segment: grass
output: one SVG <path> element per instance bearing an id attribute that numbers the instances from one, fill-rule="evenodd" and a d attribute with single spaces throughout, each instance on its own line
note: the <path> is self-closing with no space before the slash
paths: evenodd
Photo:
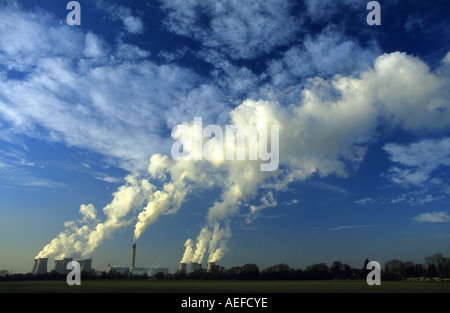
<path id="1" fill-rule="evenodd" d="M 368 286 L 365 281 L 356 281 L 352 280 L 344 281 L 335 280 L 331 281 L 215 281 L 207 280 L 201 281 L 183 280 L 179 281 L 173 280 L 86 280 L 81 282 L 81 286 L 70 286 L 64 281 L 28 281 L 0 282 L 0 293 L 450 293 L 450 282 L 421 282 L 399 281 L 382 281 L 381 286 Z"/>

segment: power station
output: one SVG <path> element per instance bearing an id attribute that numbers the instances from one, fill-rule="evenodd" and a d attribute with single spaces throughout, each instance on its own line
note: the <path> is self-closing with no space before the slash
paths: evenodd
<path id="1" fill-rule="evenodd" d="M 109 263 L 106 270 L 106 274 L 112 271 L 122 274 L 129 273 L 133 275 L 147 275 L 148 277 L 152 277 L 159 273 L 163 273 L 165 275 L 169 274 L 169 268 L 160 268 L 140 267 L 136 267 L 136 243 L 133 243 L 132 246 L 131 258 L 131 262 L 130 266 L 111 266 Z"/>
<path id="2" fill-rule="evenodd" d="M 202 271 L 202 265 L 203 264 L 194 262 L 190 264 L 190 273 L 192 273 L 198 271 Z M 178 270 L 181 273 L 187 273 L 187 263 L 181 262 Z M 215 262 L 208 262 L 207 265 L 207 271 L 208 273 L 212 271 L 215 265 Z"/>
<path id="3" fill-rule="evenodd" d="M 136 267 L 136 243 L 133 243 L 131 253 L 131 262 L 130 266 L 111 266 L 108 262 L 106 273 L 113 271 L 122 274 L 128 273 L 135 275 L 147 275 L 148 277 L 152 277 L 159 273 L 163 273 L 165 276 L 169 274 L 169 268 L 149 267 Z M 31 273 L 36 275 L 40 274 L 44 274 L 48 272 L 48 258 L 35 258 L 33 262 Z M 67 266 L 74 258 L 64 258 L 62 259 L 55 259 L 52 271 L 62 274 L 67 274 L 72 270 L 67 268 Z M 80 264 L 80 268 L 82 272 L 92 272 L 92 259 L 81 259 L 76 261 Z M 190 273 L 198 271 L 202 271 L 202 263 L 192 262 L 190 265 Z M 182 262 L 179 266 L 178 272 L 187 273 L 187 263 Z M 207 272 L 211 272 L 215 266 L 215 262 L 207 262 Z"/>
<path id="4" fill-rule="evenodd" d="M 36 275 L 40 274 L 44 274 L 48 272 L 48 258 L 38 258 L 33 260 L 32 268 L 30 272 Z M 69 273 L 72 269 L 66 269 L 69 262 L 74 260 L 71 258 L 64 258 L 63 260 L 59 260 L 55 259 L 54 264 L 52 270 L 58 273 L 65 274 Z M 80 268 L 82 272 L 90 272 L 92 269 L 92 259 L 83 259 L 76 261 L 80 264 Z"/>

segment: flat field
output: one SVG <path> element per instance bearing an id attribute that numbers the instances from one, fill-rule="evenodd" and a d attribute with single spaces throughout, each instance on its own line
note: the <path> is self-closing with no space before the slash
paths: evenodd
<path id="1" fill-rule="evenodd" d="M 190 293 L 289 293 L 450 293 L 450 282 L 421 282 L 399 281 L 382 281 L 380 286 L 370 286 L 364 281 L 359 280 L 305 281 L 218 281 L 204 280 L 198 281 L 186 280 L 85 280 L 78 286 L 70 286 L 64 281 L 26 281 L 0 282 L 0 293 Z"/>

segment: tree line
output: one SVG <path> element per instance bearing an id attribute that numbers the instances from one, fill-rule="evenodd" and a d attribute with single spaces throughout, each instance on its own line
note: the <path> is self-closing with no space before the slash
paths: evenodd
<path id="1" fill-rule="evenodd" d="M 211 270 L 199 269 L 189 273 L 177 271 L 176 273 L 166 275 L 162 273 L 155 274 L 152 279 L 175 279 L 179 280 L 184 279 L 239 280 L 304 280 L 361 279 L 365 280 L 370 270 L 365 269 L 369 261 L 367 258 L 361 268 L 355 268 L 343 263 L 339 261 L 335 261 L 329 266 L 325 263 L 319 263 L 308 266 L 304 269 L 295 269 L 284 263 L 270 266 L 262 270 L 255 264 L 251 263 L 240 266 L 235 266 L 227 269 L 218 265 L 212 266 Z M 440 253 L 436 253 L 432 255 L 425 257 L 425 263 L 421 264 L 417 264 L 411 261 L 403 261 L 396 259 L 387 260 L 382 269 L 381 274 L 383 280 L 402 280 L 412 278 L 433 278 L 437 277 L 445 279 L 450 279 L 450 258 L 445 257 Z M 4 275 L 0 277 L 0 281 L 23 280 L 65 280 L 67 275 L 52 271 L 48 273 L 36 275 L 30 273 L 22 274 Z M 113 271 L 107 272 L 109 273 L 93 271 L 81 273 L 81 279 L 145 279 L 150 278 L 146 275 L 133 275 L 129 272 L 121 273 Z"/>
<path id="2" fill-rule="evenodd" d="M 246 280 L 304 280 L 361 279 L 365 280 L 371 269 L 367 269 L 368 258 L 361 268 L 355 268 L 343 263 L 339 261 L 335 261 L 329 266 L 325 263 L 319 263 L 308 266 L 304 269 L 294 269 L 283 263 L 271 266 L 262 270 L 255 264 L 246 264 L 242 266 L 236 266 L 228 269 L 218 266 L 213 266 L 210 272 L 203 270 L 197 270 L 191 273 L 175 273 L 172 278 L 177 279 L 217 279 Z M 440 253 L 436 253 L 432 255 L 425 257 L 425 264 L 417 264 L 411 261 L 404 262 L 397 259 L 388 260 L 381 272 L 382 279 L 387 280 L 399 280 L 411 278 L 437 278 L 450 279 L 450 258 L 445 257 Z"/>

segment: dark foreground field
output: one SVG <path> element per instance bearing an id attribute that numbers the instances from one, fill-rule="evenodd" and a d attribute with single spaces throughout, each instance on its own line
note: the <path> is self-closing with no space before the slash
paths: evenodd
<path id="1" fill-rule="evenodd" d="M 85 280 L 78 286 L 70 286 L 64 281 L 30 281 L 0 282 L 0 293 L 120 293 L 380 293 L 450 293 L 450 282 L 420 282 L 398 281 L 382 281 L 381 286 L 370 286 L 364 281 L 356 281 L 352 280 L 344 281 L 230 281 L 156 280 Z"/>

